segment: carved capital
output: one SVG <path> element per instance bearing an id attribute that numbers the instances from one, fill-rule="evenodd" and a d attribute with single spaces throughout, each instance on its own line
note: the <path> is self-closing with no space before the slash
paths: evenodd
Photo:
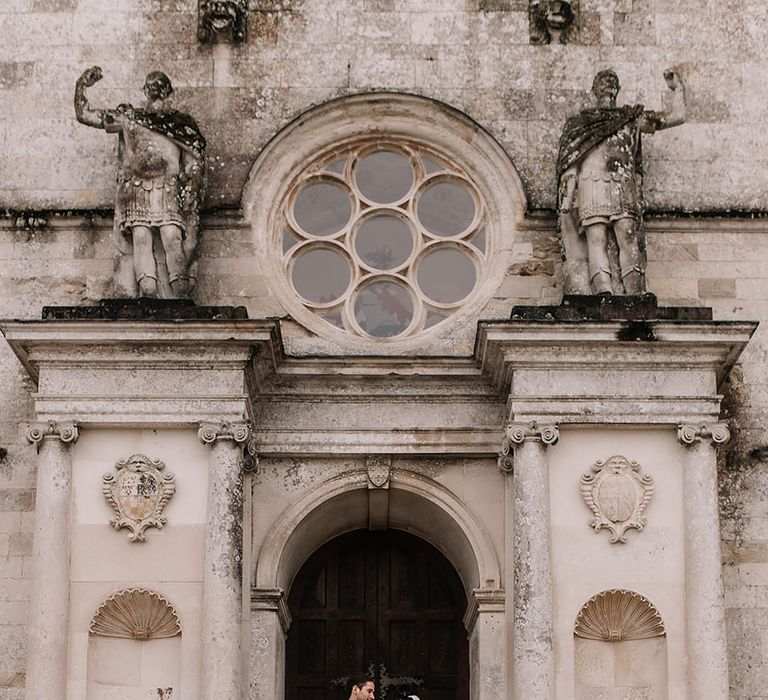
<path id="1" fill-rule="evenodd" d="M 714 445 L 720 445 L 726 443 L 730 437 L 730 432 L 726 422 L 719 422 L 707 424 L 680 424 L 678 427 L 678 440 L 685 445 L 691 445 L 698 441 L 710 441 Z"/>
<path id="2" fill-rule="evenodd" d="M 502 441 L 501 449 L 498 458 L 498 466 L 501 472 L 505 474 L 512 474 L 514 469 L 513 452 L 512 444 L 509 439 L 505 437 Z"/>
<path id="3" fill-rule="evenodd" d="M 198 432 L 198 437 L 203 444 L 209 445 L 214 443 L 219 440 L 232 440 L 237 443 L 246 443 L 250 435 L 250 425 L 246 422 L 239 422 L 235 423 L 223 422 L 218 423 L 201 423 Z"/>
<path id="4" fill-rule="evenodd" d="M 277 614 L 280 623 L 284 633 L 287 633 L 291 623 L 291 616 L 284 592 L 281 588 L 259 588 L 253 587 L 251 590 L 251 609 L 269 611 Z"/>
<path id="5" fill-rule="evenodd" d="M 58 423 L 50 419 L 47 423 L 39 423 L 31 425 L 27 430 L 26 437 L 28 443 L 35 445 L 38 449 L 43 440 L 48 439 L 57 439 L 66 444 L 72 444 L 76 442 L 79 436 L 78 428 L 76 423 Z"/>
<path id="6" fill-rule="evenodd" d="M 245 472 L 252 473 L 257 472 L 259 465 L 259 460 L 256 441 L 252 436 L 245 443 L 243 453 L 243 469 Z"/>
<path id="7" fill-rule="evenodd" d="M 504 613 L 505 609 L 505 592 L 503 589 L 491 588 L 472 589 L 473 591 L 463 621 L 467 633 L 471 633 L 480 615 L 485 614 Z"/>
<path id="8" fill-rule="evenodd" d="M 559 427 L 553 424 L 540 424 L 534 420 L 528 423 L 509 423 L 506 428 L 506 438 L 512 443 L 517 444 L 521 444 L 526 440 L 539 440 L 546 445 L 555 445 L 559 439 Z"/>

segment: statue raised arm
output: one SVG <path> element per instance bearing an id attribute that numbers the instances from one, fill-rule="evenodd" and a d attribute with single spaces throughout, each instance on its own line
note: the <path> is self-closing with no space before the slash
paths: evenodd
<path id="1" fill-rule="evenodd" d="M 101 68 L 94 66 L 83 73 L 76 83 L 74 104 L 76 117 L 83 124 L 119 134 L 117 193 L 115 207 L 115 239 L 117 247 L 117 283 L 128 295 L 150 297 L 187 297 L 192 290 L 196 276 L 195 261 L 199 231 L 199 211 L 203 188 L 205 141 L 195 121 L 188 115 L 168 107 L 167 101 L 173 90 L 170 79 L 163 72 L 155 71 L 147 75 L 144 88 L 147 103 L 139 109 L 125 103 L 112 110 L 93 109 L 90 105 L 85 91 L 103 78 Z M 163 255 L 156 259 L 154 250 L 162 250 Z M 156 237 L 160 246 L 153 245 Z"/>
<path id="2" fill-rule="evenodd" d="M 566 293 L 626 294 L 635 295 L 645 292 L 645 241 L 642 226 L 642 164 L 641 135 L 681 124 L 685 121 L 685 88 L 674 70 L 665 71 L 664 76 L 671 93 L 669 109 L 660 112 L 646 111 L 642 105 L 615 106 L 620 87 L 618 77 L 613 70 L 602 70 L 595 77 L 591 89 L 597 100 L 597 106 L 583 111 L 567 120 L 561 137 L 557 168 L 558 188 L 559 229 L 565 259 Z M 612 262 L 608 245 L 612 238 L 618 253 L 618 270 Z"/>

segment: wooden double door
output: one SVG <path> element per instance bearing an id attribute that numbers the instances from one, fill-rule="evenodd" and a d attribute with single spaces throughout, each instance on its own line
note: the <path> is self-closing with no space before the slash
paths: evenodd
<path id="1" fill-rule="evenodd" d="M 286 655 L 286 700 L 338 700 L 343 697 L 341 687 L 350 673 L 364 671 L 375 676 L 377 700 L 399 700 L 407 693 L 416 693 L 421 700 L 468 700 L 468 646 L 462 619 L 466 606 L 466 597 L 457 574 L 442 554 L 423 540 L 402 532 L 389 530 L 380 532 L 358 531 L 334 539 L 318 550 L 302 567 L 291 588 L 289 605 L 293 621 L 288 635 Z"/>

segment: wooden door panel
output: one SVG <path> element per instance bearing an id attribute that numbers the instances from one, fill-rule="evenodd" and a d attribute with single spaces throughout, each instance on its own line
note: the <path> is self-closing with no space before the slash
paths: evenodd
<path id="1" fill-rule="evenodd" d="M 375 532 L 361 531 L 339 537 L 321 548 L 303 566 L 292 587 L 289 600 L 293 623 L 288 636 L 286 654 L 286 700 L 339 700 L 341 679 L 350 673 L 373 669 L 378 688 L 377 700 L 399 700 L 403 691 L 416 692 L 422 700 L 468 700 L 468 656 L 466 635 L 461 621 L 466 607 L 466 599 L 457 574 L 437 550 L 415 537 L 395 531 Z M 420 685 L 409 687 L 401 684 L 409 677 L 421 681 Z"/>

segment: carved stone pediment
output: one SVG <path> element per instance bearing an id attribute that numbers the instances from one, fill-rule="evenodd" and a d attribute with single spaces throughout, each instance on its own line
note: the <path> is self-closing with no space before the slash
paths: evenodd
<path id="1" fill-rule="evenodd" d="M 108 472 L 103 477 L 102 490 L 107 501 L 117 514 L 109 523 L 116 529 L 129 528 L 129 540 L 133 542 L 145 542 L 144 531 L 150 527 L 162 528 L 168 519 L 161 514 L 176 489 L 175 476 L 169 472 L 163 473 L 165 465 L 162 461 L 151 459 L 141 454 L 135 454 L 116 463 L 116 473 Z"/>
<path id="2" fill-rule="evenodd" d="M 637 462 L 618 455 L 606 459 L 597 461 L 592 467 L 591 471 L 581 477 L 581 492 L 583 499 L 594 515 L 589 525 L 598 533 L 603 527 L 611 532 L 610 543 L 626 542 L 626 530 L 633 528 L 641 531 L 647 522 L 643 513 L 653 494 L 654 488 L 653 478 L 649 475 L 640 476 L 640 466 Z"/>

